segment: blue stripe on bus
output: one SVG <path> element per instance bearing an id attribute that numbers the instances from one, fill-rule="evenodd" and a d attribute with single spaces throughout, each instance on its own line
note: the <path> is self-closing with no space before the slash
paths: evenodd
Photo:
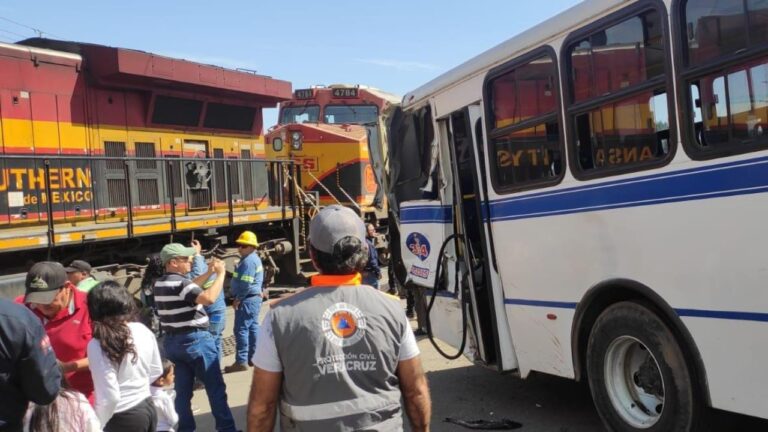
<path id="1" fill-rule="evenodd" d="M 542 217 L 575 213 L 706 199 L 768 192 L 768 156 L 747 160 L 687 169 L 601 183 L 549 191 L 485 202 L 481 209 L 483 221 L 488 222 L 487 213 L 490 206 L 491 221 L 500 221 Z M 449 223 L 453 220 L 451 206 L 425 205 L 401 208 L 401 223 L 407 224 L 424 223 Z"/>
<path id="2" fill-rule="evenodd" d="M 754 321 L 763 322 L 768 322 L 768 313 L 749 312 L 727 311 L 698 310 L 696 309 L 675 309 L 679 316 L 684 317 L 691 317 L 710 318 L 732 320 Z"/>
<path id="3" fill-rule="evenodd" d="M 452 220 L 452 209 L 450 206 L 434 205 L 432 206 L 424 206 L 402 207 L 400 211 L 400 222 L 403 224 L 426 223 L 450 223 Z"/>
<path id="4" fill-rule="evenodd" d="M 566 302 L 550 301 L 539 300 L 519 299 L 515 299 L 505 298 L 503 303 L 507 304 L 528 306 L 547 307 L 570 309 L 575 309 L 577 304 L 577 303 Z"/>
<path id="5" fill-rule="evenodd" d="M 678 316 L 683 317 L 694 317 L 732 320 L 768 322 L 768 313 L 750 312 L 689 309 L 674 309 Z M 504 298 L 504 304 L 515 305 L 543 307 L 569 309 L 576 309 L 577 303 L 570 302 L 550 301 L 538 300 Z"/>
<path id="6" fill-rule="evenodd" d="M 549 216 L 592 211 L 650 205 L 767 192 L 768 188 L 768 157 L 743 161 L 709 166 L 579 187 L 558 190 L 490 202 L 492 221 L 500 221 Z"/>

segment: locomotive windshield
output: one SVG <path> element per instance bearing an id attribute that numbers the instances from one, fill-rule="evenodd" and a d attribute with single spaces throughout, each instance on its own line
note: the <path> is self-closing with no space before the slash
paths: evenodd
<path id="1" fill-rule="evenodd" d="M 324 111 L 324 122 L 330 124 L 364 124 L 377 122 L 378 114 L 378 108 L 374 105 L 327 105 Z"/>
<path id="2" fill-rule="evenodd" d="M 308 105 L 306 106 L 298 106 L 286 107 L 282 109 L 282 113 L 280 121 L 280 124 L 299 123 L 314 122 L 318 122 L 320 111 L 320 107 L 317 105 Z"/>

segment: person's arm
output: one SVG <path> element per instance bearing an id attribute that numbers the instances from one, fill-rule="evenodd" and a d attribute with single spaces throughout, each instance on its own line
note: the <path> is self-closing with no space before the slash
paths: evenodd
<path id="1" fill-rule="evenodd" d="M 27 351 L 27 355 L 19 360 L 18 367 L 21 390 L 28 400 L 40 405 L 47 405 L 55 399 L 60 389 L 61 377 L 61 370 L 56 359 L 48 338 L 42 326 L 36 317 L 32 316 L 27 322 L 25 347 Z"/>
<path id="2" fill-rule="evenodd" d="M 216 278 L 210 288 L 202 291 L 196 298 L 195 303 L 207 306 L 214 303 L 223 289 L 226 274 L 225 271 L 225 265 L 223 261 L 215 259 L 212 266 L 216 274 Z"/>
<path id="3" fill-rule="evenodd" d="M 152 356 L 150 360 L 149 371 L 149 380 L 150 384 L 163 375 L 163 366 L 157 341 L 153 333 L 149 329 L 145 328 L 147 331 L 142 333 L 147 336 L 142 338 L 141 344 L 151 344 L 152 348 Z"/>
<path id="4" fill-rule="evenodd" d="M 282 384 L 282 372 L 273 372 L 267 371 L 255 366 L 253 376 L 249 399 L 247 415 L 247 427 L 248 432 L 272 432 L 274 429 L 275 418 L 280 389 Z"/>
<path id="5" fill-rule="evenodd" d="M 61 362 L 61 368 L 64 373 L 71 373 L 89 369 L 89 359 L 87 357 L 67 362 Z"/>
<path id="6" fill-rule="evenodd" d="M 91 364 L 91 374 L 93 379 L 95 396 L 95 411 L 98 418 L 102 425 L 106 425 L 112 416 L 120 398 L 120 390 L 116 371 L 113 365 L 104 355 L 97 339 L 92 339 L 89 343 L 87 347 L 88 358 Z"/>
<path id="7" fill-rule="evenodd" d="M 415 357 L 407 360 L 401 360 L 398 365 L 397 372 L 400 383 L 401 391 L 404 399 L 406 412 L 410 420 L 413 432 L 429 431 L 430 427 L 431 411 L 431 402 L 427 380 L 422 368 L 420 356 Z"/>

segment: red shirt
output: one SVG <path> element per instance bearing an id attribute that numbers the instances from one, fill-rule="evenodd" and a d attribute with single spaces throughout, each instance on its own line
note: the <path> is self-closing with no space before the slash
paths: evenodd
<path id="1" fill-rule="evenodd" d="M 62 362 L 68 362 L 82 359 L 87 357 L 87 344 L 92 338 L 91 322 L 86 302 L 87 294 L 79 291 L 71 285 L 72 297 L 68 306 L 63 308 L 53 319 L 48 319 L 35 309 L 31 310 L 41 319 L 57 359 Z M 93 405 L 93 396 L 94 387 L 90 370 L 85 370 L 69 373 L 64 376 L 72 388 L 83 393 Z M 15 300 L 23 304 L 23 295 Z"/>

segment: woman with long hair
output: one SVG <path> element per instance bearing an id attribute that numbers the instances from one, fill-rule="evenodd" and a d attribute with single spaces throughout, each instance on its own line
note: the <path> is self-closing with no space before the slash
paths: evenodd
<path id="1" fill-rule="evenodd" d="M 134 300 L 125 288 L 113 281 L 105 281 L 93 288 L 88 295 L 88 308 L 91 315 L 93 331 L 93 338 L 87 350 L 95 387 L 95 407 L 96 413 L 106 432 L 149 432 L 155 430 L 157 419 L 150 391 L 150 383 L 155 381 L 163 372 L 158 346 L 153 333 L 144 325 L 135 321 L 136 311 Z"/>
<path id="2" fill-rule="evenodd" d="M 24 420 L 24 432 L 98 432 L 102 431 L 101 425 L 93 409 L 83 394 L 70 388 L 62 373 L 62 383 L 58 394 L 55 400 L 47 405 L 30 404 Z"/>

